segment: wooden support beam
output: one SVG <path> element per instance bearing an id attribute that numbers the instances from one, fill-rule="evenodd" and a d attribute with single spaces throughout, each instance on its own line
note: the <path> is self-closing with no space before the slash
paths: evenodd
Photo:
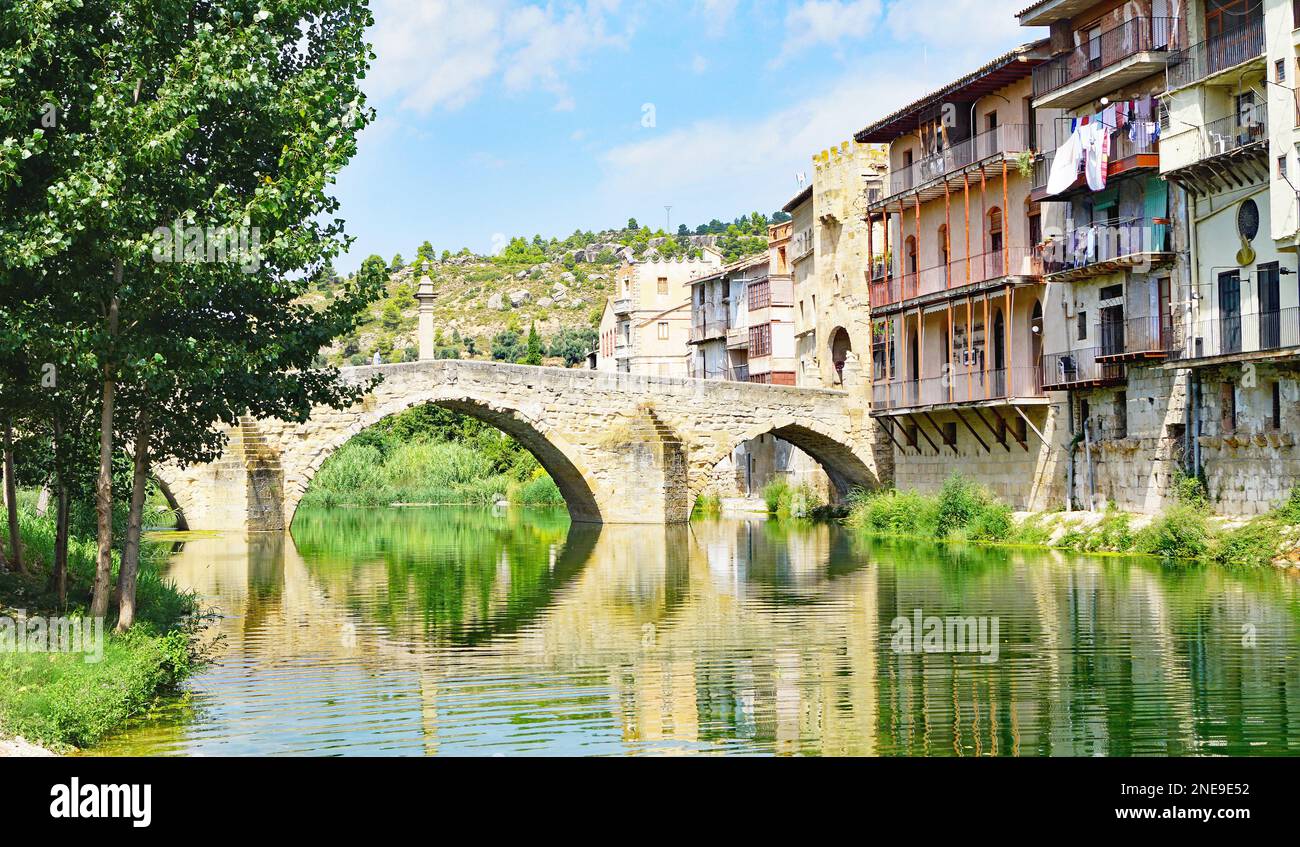
<path id="1" fill-rule="evenodd" d="M 939 436 L 940 442 L 944 441 L 943 431 L 939 424 L 934 421 L 928 411 L 922 412 L 922 413 L 927 421 L 932 425 Z M 955 444 L 946 446 L 950 446 L 955 457 L 959 454 Z"/>
<path id="2" fill-rule="evenodd" d="M 989 430 L 993 436 L 993 440 L 1000 445 L 1009 453 L 1010 449 L 1009 445 L 1004 441 L 1000 440 L 997 430 L 990 424 L 979 409 L 972 409 L 975 415 Z"/>
<path id="3" fill-rule="evenodd" d="M 1026 452 L 1028 452 L 1028 448 L 1027 441 L 1020 438 L 1013 427 L 1007 425 L 1007 431 Z M 990 410 L 995 417 L 1000 421 L 1004 420 L 996 408 L 991 408 Z"/>
<path id="4" fill-rule="evenodd" d="M 892 418 L 886 418 L 880 423 L 888 435 L 892 443 L 905 455 L 907 455 L 907 448 L 894 436 L 893 429 L 893 422 Z"/>
<path id="5" fill-rule="evenodd" d="M 1012 407 L 1020 416 L 1040 440 L 1044 446 L 1050 446 L 1047 440 L 1041 431 L 1033 423 L 1023 410 L 1019 406 L 1013 405 Z"/>
<path id="6" fill-rule="evenodd" d="M 962 413 L 960 409 L 954 409 L 953 411 L 980 445 L 986 453 L 991 453 L 991 449 L 984 441 Z"/>
<path id="7" fill-rule="evenodd" d="M 921 424 L 919 419 L 913 414 L 912 417 L 917 426 L 917 430 L 922 434 L 935 451 L 935 455 L 940 455 L 942 451 L 941 450 L 930 437 Z"/>

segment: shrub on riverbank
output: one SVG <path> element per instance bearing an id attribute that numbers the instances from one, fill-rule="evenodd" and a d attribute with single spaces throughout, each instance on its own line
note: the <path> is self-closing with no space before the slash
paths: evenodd
<path id="1" fill-rule="evenodd" d="M 825 510 L 827 506 L 816 494 L 810 486 L 802 483 L 792 486 L 784 480 L 778 480 L 768 484 L 763 490 L 763 497 L 769 515 L 783 519 L 812 517 Z"/>
<path id="2" fill-rule="evenodd" d="M 563 505 L 563 499 L 557 487 L 529 452 L 511 438 L 472 419 L 435 407 L 425 405 L 388 419 L 354 437 L 331 456 L 315 476 L 301 503 L 306 507 L 379 506 L 392 504 L 489 505 L 505 499 L 523 505 Z"/>
<path id="3" fill-rule="evenodd" d="M 1056 547 L 1084 552 L 1136 553 L 1171 559 L 1212 561 L 1225 565 L 1265 565 L 1300 545 L 1300 486 L 1293 490 L 1288 500 L 1271 513 L 1235 527 L 1221 528 L 1212 518 L 1203 487 L 1196 480 L 1180 482 L 1175 488 L 1177 501 L 1139 530 L 1135 528 L 1133 516 L 1111 508 L 1093 525 L 1071 516 L 1032 515 L 1017 524 L 1010 508 L 958 474 L 951 477 L 937 496 L 910 491 L 863 492 L 854 497 L 847 523 L 874 534 Z"/>
<path id="4" fill-rule="evenodd" d="M 197 650 L 198 604 L 193 595 L 180 591 L 161 575 L 170 551 L 161 544 L 144 544 L 141 555 L 135 626 L 123 636 L 112 633 L 117 611 L 112 606 L 103 627 L 104 647 L 102 661 L 87 663 L 83 652 L 39 653 L 0 652 L 0 732 L 18 735 L 56 749 L 91 745 L 128 718 L 145 710 L 159 695 L 172 690 L 192 671 L 201 658 Z M 94 574 L 97 544 L 92 540 L 69 538 L 68 607 L 62 610 L 47 584 L 49 565 L 53 561 L 54 529 L 53 519 L 38 517 L 26 507 L 20 515 L 20 531 L 28 574 L 0 573 L 0 614 L 14 619 L 19 609 L 28 617 L 84 617 Z"/>

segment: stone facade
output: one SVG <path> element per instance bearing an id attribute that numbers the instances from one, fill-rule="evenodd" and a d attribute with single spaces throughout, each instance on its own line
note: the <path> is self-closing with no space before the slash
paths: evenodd
<path id="1" fill-rule="evenodd" d="M 234 433 L 222 459 L 208 466 L 156 468 L 156 475 L 192 529 L 280 530 L 291 524 L 298 503 L 322 463 L 349 438 L 384 418 L 420 404 L 433 403 L 476 417 L 514 437 L 537 457 L 557 483 L 576 522 L 672 523 L 686 520 L 697 496 L 711 483 L 717 467 L 742 443 L 769 433 L 797 447 L 820 462 L 840 496 L 856 488 L 878 488 L 876 431 L 865 412 L 843 392 L 680 378 L 667 378 L 453 360 L 346 369 L 346 379 L 361 381 L 380 375 L 383 382 L 359 403 L 345 410 L 317 409 L 306 423 L 246 419 Z"/>

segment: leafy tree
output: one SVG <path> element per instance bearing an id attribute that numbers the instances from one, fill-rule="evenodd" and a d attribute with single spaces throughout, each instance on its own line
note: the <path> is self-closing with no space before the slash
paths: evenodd
<path id="1" fill-rule="evenodd" d="M 534 321 L 530 326 L 527 342 L 527 349 L 523 364 L 534 365 L 542 365 L 542 342 Z"/>
<path id="2" fill-rule="evenodd" d="M 519 360 L 526 352 L 518 333 L 513 330 L 508 329 L 499 333 L 493 338 L 491 346 L 491 355 L 493 360 L 513 363 Z"/>
<path id="3" fill-rule="evenodd" d="M 390 270 L 397 271 L 404 267 L 403 257 L 400 253 L 396 253 L 393 258 L 389 266 Z"/>
<path id="4" fill-rule="evenodd" d="M 578 328 L 568 327 L 560 330 L 552 338 L 548 352 L 550 356 L 563 358 L 568 367 L 572 367 L 585 361 L 587 354 L 595 348 L 598 338 L 598 332 L 595 328 L 585 327 Z"/>
<path id="5" fill-rule="evenodd" d="M 637 231 L 640 227 L 636 219 L 634 218 L 630 218 L 627 223 L 626 230 L 633 232 Z"/>
<path id="6" fill-rule="evenodd" d="M 283 0 L 271 11 L 255 0 L 85 0 L 61 4 L 23 0 L 0 10 L 0 66 L 18 115 L 34 115 L 42 102 L 74 105 L 34 152 L 11 156 L 8 126 L 0 153 L 0 174 L 8 174 L 0 243 L 9 272 L 47 290 L 79 352 L 98 395 L 99 469 L 96 485 L 99 555 L 90 614 L 105 616 L 110 601 L 114 453 L 118 444 L 131 443 L 135 469 L 118 585 L 120 629 L 134 619 L 135 578 L 145 486 L 153 461 L 200 462 L 216 458 L 225 440 L 212 423 L 235 424 L 242 414 L 301 421 L 314 405 L 352 403 L 370 386 L 345 385 L 334 370 L 316 365 L 317 350 L 354 327 L 363 309 L 377 294 L 356 277 L 323 309 L 302 304 L 302 293 L 334 277 L 331 262 L 348 243 L 327 187 L 355 151 L 355 135 L 372 119 L 357 84 L 371 57 L 363 35 L 372 18 L 362 0 Z M 228 232 L 245 234 L 238 257 L 224 256 Z"/>

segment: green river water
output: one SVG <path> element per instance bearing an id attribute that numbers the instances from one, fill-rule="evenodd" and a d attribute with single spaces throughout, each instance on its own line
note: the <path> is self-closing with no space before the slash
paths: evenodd
<path id="1" fill-rule="evenodd" d="M 1235 570 L 1019 549 L 955 547 L 868 538 L 842 527 L 724 519 L 674 526 L 571 526 L 564 512 L 443 508 L 301 512 L 290 535 L 196 538 L 174 555 L 170 576 L 221 612 L 216 663 L 189 682 L 186 695 L 127 727 L 91 753 L 140 755 L 641 754 L 998 755 L 1295 754 L 1300 743 L 1300 580 L 1275 570 Z M 960 617 L 997 621 L 996 653 L 899 650 L 897 621 Z"/>

